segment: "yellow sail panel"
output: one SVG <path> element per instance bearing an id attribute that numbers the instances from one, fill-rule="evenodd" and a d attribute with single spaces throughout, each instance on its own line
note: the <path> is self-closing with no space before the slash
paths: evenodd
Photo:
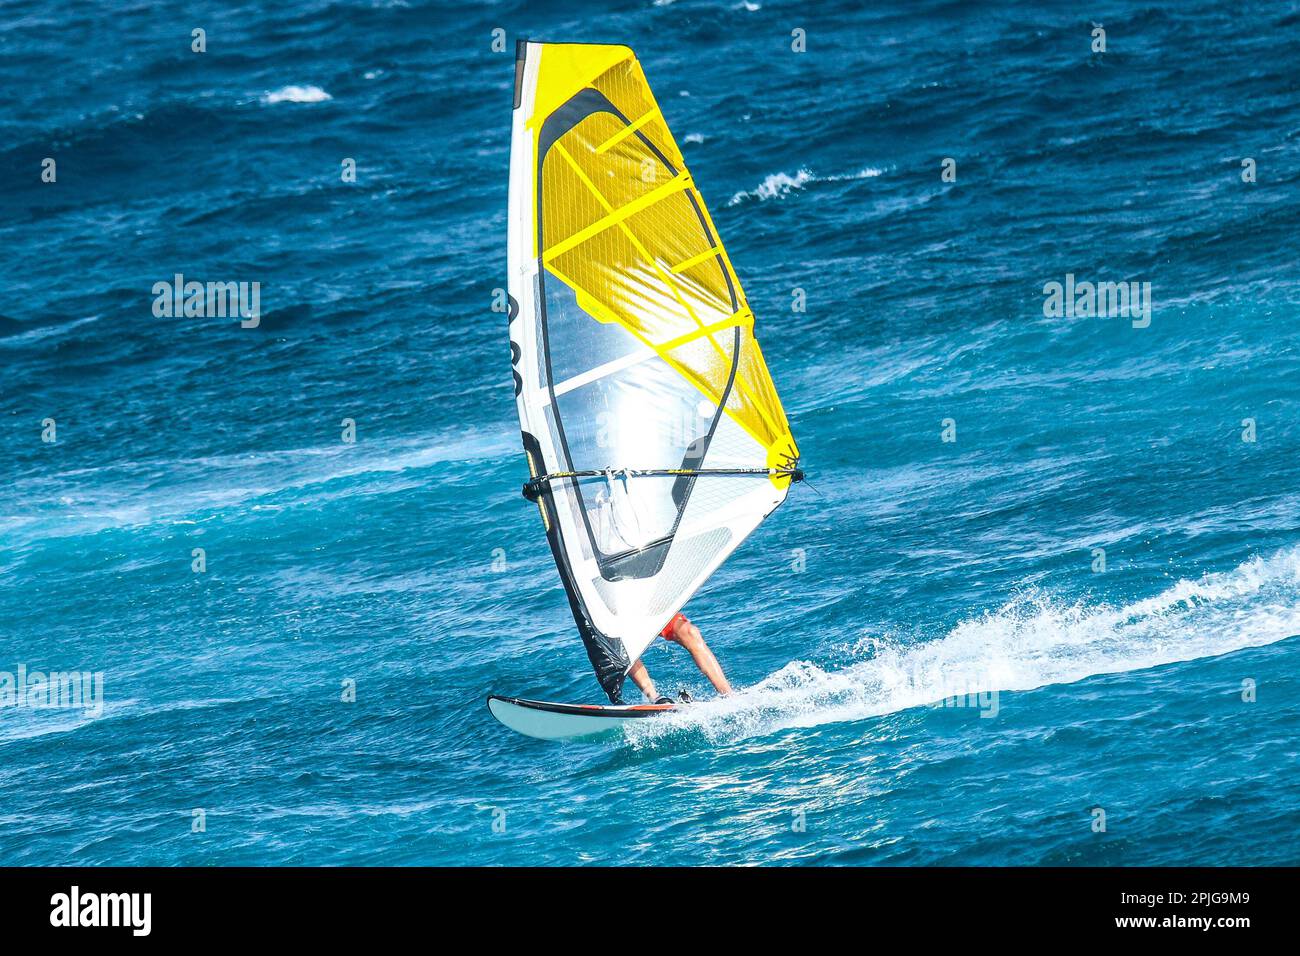
<path id="1" fill-rule="evenodd" d="M 619 62 L 636 58 L 630 47 L 619 45 L 565 43 L 532 44 L 535 56 L 540 57 L 534 94 L 533 113 L 527 124 L 535 128 L 574 95 Z"/>
<path id="2" fill-rule="evenodd" d="M 771 466 L 780 468 L 799 457 L 785 415 L 752 332 L 753 317 L 727 254 L 637 60 L 627 47 L 577 44 L 541 45 L 532 113 L 527 122 L 541 166 L 534 246 L 551 281 L 561 281 L 572 290 L 580 307 L 596 322 L 617 324 L 649 347 L 764 448 Z M 789 477 L 775 476 L 773 480 L 784 487 Z"/>

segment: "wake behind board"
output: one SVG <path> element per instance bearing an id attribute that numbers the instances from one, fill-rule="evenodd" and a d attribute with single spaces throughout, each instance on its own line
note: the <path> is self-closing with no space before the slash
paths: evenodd
<path id="1" fill-rule="evenodd" d="M 672 711 L 677 707 L 673 704 L 610 705 L 567 704 L 489 695 L 487 699 L 489 710 L 502 723 L 518 733 L 539 739 L 560 740 L 592 736 L 617 730 L 629 721 L 650 718 Z"/>

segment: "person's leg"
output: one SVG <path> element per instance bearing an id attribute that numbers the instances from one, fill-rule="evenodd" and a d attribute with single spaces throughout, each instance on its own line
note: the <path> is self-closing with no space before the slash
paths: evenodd
<path id="1" fill-rule="evenodd" d="M 638 660 L 629 671 L 628 674 L 649 701 L 655 701 L 658 696 L 655 686 L 642 662 Z"/>
<path id="2" fill-rule="evenodd" d="M 726 695 L 731 693 L 732 689 L 717 660 L 703 639 L 699 629 L 683 617 L 677 622 L 672 636 L 665 639 L 678 643 L 689 651 L 695 663 L 700 670 L 711 682 L 719 694 Z"/>

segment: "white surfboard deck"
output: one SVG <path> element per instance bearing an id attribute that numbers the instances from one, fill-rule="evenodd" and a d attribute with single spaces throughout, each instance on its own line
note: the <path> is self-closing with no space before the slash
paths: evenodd
<path id="1" fill-rule="evenodd" d="M 678 706 L 674 704 L 609 705 L 567 704 L 489 695 L 487 699 L 489 710 L 504 725 L 525 736 L 548 740 L 565 740 L 593 736 L 618 730 L 629 721 L 648 719 L 673 711 Z"/>

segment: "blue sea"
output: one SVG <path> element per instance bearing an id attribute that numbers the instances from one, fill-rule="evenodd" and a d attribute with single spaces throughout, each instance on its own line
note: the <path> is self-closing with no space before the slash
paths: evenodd
<path id="1" fill-rule="evenodd" d="M 5 0 L 0 16 L 0 686 L 24 673 L 102 673 L 99 707 L 0 706 L 0 864 L 571 864 L 1128 865 L 1300 863 L 1300 107 L 1300 4 L 1286 3 L 899 3 L 626 0 L 598 8 L 559 2 L 50 3 Z M 515 38 L 626 43 L 636 50 L 744 284 L 809 476 L 687 606 L 740 692 L 715 700 L 685 654 L 658 641 L 644 659 L 661 688 L 702 698 L 685 712 L 594 743 L 547 744 L 510 733 L 483 706 L 486 693 L 601 703 L 533 505 L 527 504 L 505 317 L 492 307 L 506 274 L 506 199 Z M 260 284 L 260 320 L 156 314 L 154 286 L 175 277 Z M 1047 284 L 1149 282 L 1150 318 L 1047 315 Z"/>

